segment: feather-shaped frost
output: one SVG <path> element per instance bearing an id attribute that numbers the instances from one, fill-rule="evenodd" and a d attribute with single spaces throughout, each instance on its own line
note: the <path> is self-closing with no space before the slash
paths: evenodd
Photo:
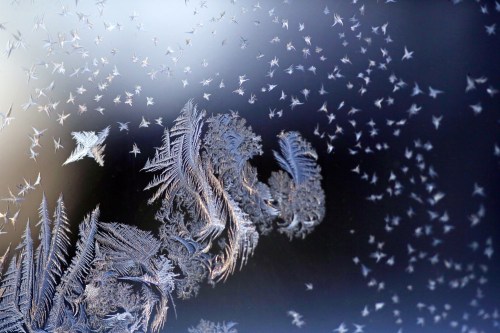
<path id="1" fill-rule="evenodd" d="M 11 332 L 25 332 L 23 328 L 23 315 L 20 311 L 18 301 L 20 284 L 21 282 L 21 266 L 18 262 L 16 256 L 11 260 L 6 273 L 3 277 L 0 289 L 4 291 L 0 298 L 0 332 L 4 333 Z"/>
<path id="2" fill-rule="evenodd" d="M 19 306 L 21 313 L 25 316 L 30 316 L 29 310 L 30 310 L 33 297 L 34 281 L 34 259 L 33 242 L 31 234 L 30 224 L 28 220 L 23 238 L 21 258 L 21 266 L 22 274 L 20 289 L 19 302 Z"/>
<path id="3" fill-rule="evenodd" d="M 32 319 L 35 327 L 44 327 L 48 316 L 48 312 L 52 303 L 52 299 L 55 293 L 57 283 L 61 276 L 66 263 L 66 255 L 68 251 L 69 241 L 68 235 L 69 231 L 69 223 L 66 214 L 62 194 L 58 200 L 54 214 L 54 218 L 49 247 L 47 255 L 43 260 L 45 264 L 41 269 L 40 275 L 36 279 L 35 287 L 37 291 L 38 299 L 36 300 Z M 48 240 L 42 240 L 43 243 L 48 243 Z M 49 237 L 48 235 L 44 237 Z"/>
<path id="4" fill-rule="evenodd" d="M 158 153 L 153 160 L 147 162 L 143 170 L 148 171 L 162 170 L 160 175 L 154 177 L 145 190 L 155 187 L 159 187 L 149 202 L 151 203 L 163 195 L 168 202 L 172 203 L 176 195 L 179 200 L 188 201 L 197 208 L 193 210 L 195 214 L 194 219 L 198 219 L 204 222 L 197 236 L 204 239 L 217 237 L 224 229 L 224 222 L 220 217 L 221 206 L 211 188 L 204 170 L 200 156 L 201 135 L 205 111 L 199 111 L 190 99 L 185 105 L 171 130 L 165 133 L 164 144 L 170 144 L 170 148 L 162 147 L 162 153 Z"/>
<path id="5" fill-rule="evenodd" d="M 317 175 L 317 153 L 311 148 L 310 144 L 303 140 L 298 132 L 283 132 L 278 136 L 281 154 L 275 151 L 273 153 L 281 168 L 290 174 L 296 184 L 300 184 Z"/>
<path id="6" fill-rule="evenodd" d="M 316 152 L 297 132 L 281 133 L 280 138 L 280 153 L 273 153 L 279 164 L 290 176 L 284 173 L 270 179 L 271 187 L 259 181 L 256 170 L 248 163 L 252 157 L 262 154 L 261 141 L 236 113 L 216 115 L 204 121 L 204 111 L 199 112 L 191 99 L 184 107 L 171 130 L 166 130 L 163 139 L 163 144 L 152 159 L 147 161 L 143 170 L 156 173 L 146 189 L 157 188 L 149 203 L 163 196 L 162 208 L 157 218 L 165 223 L 171 235 L 180 232 L 182 236 L 194 239 L 208 248 L 217 240 L 222 240 L 220 251 L 213 256 L 209 277 L 211 281 L 225 280 L 235 269 L 238 263 L 243 266 L 256 247 L 259 235 L 256 229 L 257 225 L 261 232 L 270 232 L 273 220 L 278 217 L 284 222 L 278 225 L 278 230 L 292 236 L 305 236 L 322 220 L 324 213 L 324 195 L 320 185 L 321 178 Z M 281 179 L 291 185 L 285 188 L 277 181 Z M 209 128 L 203 137 L 202 129 L 206 121 Z M 315 191 L 314 196 L 306 197 L 306 191 Z"/>
<path id="7" fill-rule="evenodd" d="M 281 153 L 274 152 L 274 155 L 280 166 L 286 171 L 273 172 L 269 181 L 272 196 L 277 203 L 280 212 L 279 217 L 283 222 L 278 224 L 278 231 L 289 236 L 289 238 L 298 237 L 304 238 L 308 234 L 322 221 L 325 213 L 325 199 L 324 192 L 321 186 L 321 178 L 320 168 L 317 163 L 317 155 L 308 142 L 303 139 L 298 132 L 282 132 L 279 136 Z"/>
<path id="8" fill-rule="evenodd" d="M 0 296 L 0 332 L 52 332 L 56 331 L 73 332 L 87 332 L 86 315 L 80 298 L 85 287 L 84 281 L 89 271 L 93 256 L 94 236 L 97 226 L 98 211 L 94 211 L 91 218 L 84 221 L 80 227 L 80 235 L 76 253 L 68 268 L 66 257 L 70 246 L 69 239 L 69 223 L 67 219 L 62 194 L 58 200 L 54 213 L 53 222 L 49 220 L 48 204 L 44 195 L 40 209 L 40 230 L 39 234 L 40 244 L 35 252 L 29 220 L 24 233 L 22 242 L 18 248 L 20 254 L 13 257 L 10 262 L 9 268 L 3 277 L 0 287 L 4 291 Z"/>
<path id="9" fill-rule="evenodd" d="M 224 134 L 224 139 L 219 143 L 209 139 L 205 140 L 205 146 L 201 146 L 201 138 L 205 111 L 198 112 L 196 105 L 190 100 L 185 105 L 171 130 L 166 132 L 163 139 L 164 145 L 155 155 L 154 160 L 149 160 L 143 170 L 161 172 L 159 176 L 155 176 L 145 189 L 159 187 L 150 201 L 154 201 L 163 194 L 165 195 L 164 205 L 168 205 L 166 211 L 170 214 L 175 207 L 183 207 L 191 220 L 191 237 L 208 245 L 221 235 L 225 231 L 228 237 L 226 245 L 216 257 L 210 275 L 211 279 L 216 280 L 224 279 L 234 270 L 239 259 L 243 264 L 253 251 L 257 243 L 258 235 L 252 222 L 236 201 L 232 198 L 228 187 L 224 186 L 224 178 L 221 171 L 232 163 L 240 166 L 241 172 L 247 159 L 260 151 L 260 146 L 253 136 L 243 133 L 238 133 L 238 128 L 229 126 L 232 119 L 224 117 L 211 119 L 211 133 L 216 131 L 212 128 L 218 127 Z M 209 156 L 215 148 L 209 149 L 204 149 L 208 142 L 213 142 L 212 147 L 222 147 L 225 141 L 229 142 L 229 152 L 226 166 L 220 161 L 202 157 L 205 152 Z M 247 138 L 257 142 L 257 150 L 246 152 L 240 148 Z M 238 125 L 243 129 L 244 122 Z M 170 148 L 164 147 L 168 144 Z"/>
<path id="10" fill-rule="evenodd" d="M 94 256 L 95 235 L 97 231 L 99 215 L 99 209 L 96 208 L 91 215 L 86 217 L 84 221 L 80 224 L 79 237 L 76 247 L 76 253 L 71 262 L 70 266 L 65 272 L 57 288 L 49 318 L 49 327 L 56 328 L 64 323 L 65 317 L 77 315 L 80 308 L 79 303 L 75 301 L 79 296 L 83 294 L 85 287 L 84 280 L 88 273 Z M 71 312 L 67 311 L 69 307 Z"/>
<path id="11" fill-rule="evenodd" d="M 162 145 L 145 165 L 144 170 L 157 173 L 145 189 L 157 188 L 150 202 L 164 197 L 158 219 L 165 223 L 161 230 L 161 241 L 149 232 L 124 224 L 99 222 L 99 209 L 94 210 L 80 225 L 76 251 L 69 264 L 67 254 L 70 248 L 69 227 L 62 196 L 58 200 L 51 220 L 45 195 L 39 208 L 39 244 L 35 251 L 29 220 L 17 253 L 12 259 L 0 284 L 0 332 L 83 332 L 112 330 L 158 332 L 164 326 L 169 306 L 173 303 L 172 294 L 176 291 L 179 298 L 187 298 L 196 294 L 202 281 L 208 278 L 209 282 L 220 282 L 246 263 L 256 247 L 259 237 L 258 229 L 263 233 L 269 232 L 273 221 L 279 218 L 278 231 L 293 237 L 304 237 L 322 220 L 324 213 L 324 197 L 316 152 L 297 132 L 280 133 L 280 153 L 274 152 L 274 156 L 283 170 L 272 174 L 268 185 L 258 180 L 257 170 L 249 164 L 252 157 L 262 154 L 261 141 L 237 114 L 217 115 L 205 120 L 205 111 L 199 111 L 190 100 L 184 107 L 171 129 L 165 131 Z M 103 165 L 104 140 L 109 133 L 109 127 L 96 134 L 92 132 L 72 132 L 79 145 L 64 164 L 89 156 Z M 235 332 L 234 324 L 206 324 L 206 329 Z M 204 122 L 209 122 L 207 133 L 203 133 Z"/>
<path id="12" fill-rule="evenodd" d="M 150 267 L 152 258 L 159 252 L 161 242 L 150 233 L 139 229 L 135 227 L 117 223 L 101 223 L 99 232 L 96 236 L 100 249 L 107 259 L 112 265 L 113 269 L 123 275 L 129 274 L 130 270 L 137 265 L 145 267 Z"/>

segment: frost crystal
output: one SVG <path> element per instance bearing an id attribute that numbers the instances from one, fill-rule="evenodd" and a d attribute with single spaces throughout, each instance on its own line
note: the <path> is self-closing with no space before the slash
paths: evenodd
<path id="1" fill-rule="evenodd" d="M 165 324 L 169 307 L 174 305 L 173 298 L 186 299 L 196 295 L 202 283 L 223 281 L 238 267 L 242 267 L 253 253 L 261 234 L 269 233 L 277 221 L 277 231 L 293 236 L 305 237 L 322 219 L 324 214 L 324 196 L 321 186 L 320 168 L 316 165 L 316 152 L 295 132 L 280 134 L 281 154 L 275 152 L 275 157 L 284 171 L 273 172 L 268 185 L 258 179 L 257 170 L 249 163 L 253 157 L 262 154 L 261 138 L 236 113 L 215 115 L 205 120 L 205 111 L 201 111 L 189 100 L 171 129 L 165 131 L 162 144 L 143 169 L 156 174 L 145 189 L 156 189 L 149 203 L 161 199 L 161 206 L 155 217 L 162 223 L 158 236 L 125 224 L 100 222 L 98 207 L 81 223 L 73 257 L 68 258 L 71 246 L 68 221 L 62 196 L 58 200 L 51 220 L 45 195 L 39 208 L 38 243 L 32 238 L 32 225 L 28 221 L 20 244 L 0 282 L 0 333 L 15 332 L 159 332 Z M 102 162 L 103 143 L 109 132 L 107 128 L 97 134 L 90 132 L 76 132 L 72 134 L 79 145 L 64 164 L 90 156 Z M 202 320 L 196 328 L 188 329 L 193 333 L 237 332 L 234 323 L 216 324 Z M 0 268 L 4 263 L 7 253 L 0 260 Z"/>
<path id="2" fill-rule="evenodd" d="M 189 333 L 237 333 L 238 331 L 234 328 L 238 323 L 230 322 L 227 323 L 223 322 L 222 324 L 218 323 L 210 322 L 211 321 L 201 319 L 199 324 L 196 327 L 187 329 Z"/>
<path id="3" fill-rule="evenodd" d="M 71 132 L 73 139 L 77 141 L 77 146 L 68 158 L 63 164 L 64 165 L 83 159 L 85 157 L 89 157 L 94 159 L 100 166 L 104 166 L 104 153 L 105 145 L 102 145 L 109 134 L 110 127 L 108 126 L 96 135 L 95 132 Z"/>
<path id="4" fill-rule="evenodd" d="M 212 258 L 209 268 L 209 279 L 213 282 L 224 280 L 234 271 L 237 265 L 241 268 L 255 249 L 259 236 L 258 230 L 266 234 L 272 229 L 273 221 L 278 220 L 278 230 L 290 236 L 305 237 L 324 217 L 324 193 L 321 187 L 321 177 L 316 154 L 309 144 L 296 132 L 284 133 L 280 135 L 281 154 L 275 153 L 275 158 L 286 172 L 273 173 L 269 186 L 259 181 L 256 169 L 249 164 L 252 157 L 262 154 L 261 138 L 235 113 L 215 115 L 205 121 L 205 111 L 200 111 L 190 100 L 184 107 L 173 128 L 165 131 L 162 145 L 156 152 L 154 157 L 146 163 L 144 170 L 156 173 L 146 190 L 156 188 L 150 203 L 162 197 L 162 207 L 156 217 L 164 224 L 165 238 L 168 244 L 169 235 L 180 235 L 184 238 L 193 240 L 207 251 L 211 250 Z M 209 127 L 204 134 L 203 126 L 207 123 Z"/>

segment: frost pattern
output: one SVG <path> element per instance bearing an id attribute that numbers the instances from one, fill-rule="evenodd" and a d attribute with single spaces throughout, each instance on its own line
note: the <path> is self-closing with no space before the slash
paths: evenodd
<path id="1" fill-rule="evenodd" d="M 59 196 L 52 221 L 49 217 L 47 202 L 44 195 L 39 211 L 40 225 L 39 237 L 40 243 L 35 250 L 29 221 L 27 224 L 18 253 L 11 259 L 7 272 L 3 275 L 1 287 L 4 291 L 0 298 L 0 332 L 21 332 L 65 330 L 69 332 L 79 332 L 85 321 L 85 314 L 79 299 L 84 289 L 84 279 L 89 269 L 93 256 L 93 245 L 99 212 L 98 208 L 82 222 L 75 256 L 68 267 L 67 263 L 66 254 L 69 249 L 69 223 L 66 216 L 63 198 Z"/>
<path id="2" fill-rule="evenodd" d="M 110 128 L 109 126 L 104 129 L 98 133 L 85 131 L 81 132 L 72 132 L 71 134 L 73 138 L 77 142 L 77 146 L 68 158 L 63 164 L 64 165 L 83 159 L 85 157 L 89 157 L 94 159 L 100 166 L 104 166 L 104 150 L 107 145 L 102 145 L 109 134 Z"/>
<path id="3" fill-rule="evenodd" d="M 284 221 L 278 225 L 278 231 L 287 235 L 291 238 L 296 237 L 304 237 L 312 231 L 323 219 L 325 212 L 324 202 L 325 198 L 321 185 L 320 167 L 316 163 L 317 155 L 308 142 L 301 138 L 300 134 L 296 132 L 284 132 L 279 135 L 281 153 L 274 152 L 275 157 L 281 166 L 287 173 L 281 171 L 277 172 L 273 172 L 269 182 L 272 195 L 277 202 L 280 213 L 280 218 Z"/>
<path id="4" fill-rule="evenodd" d="M 172 222 L 173 211 L 179 209 L 187 218 L 186 230 L 189 236 L 207 247 L 211 247 L 212 242 L 224 233 L 227 239 L 224 243 L 220 252 L 215 255 L 210 272 L 210 278 L 215 281 L 227 278 L 235 269 L 238 259 L 242 266 L 254 250 L 258 240 L 258 235 L 252 222 L 248 216 L 233 199 L 224 185 L 223 180 L 217 176 L 214 166 L 206 156 L 206 150 L 201 151 L 201 136 L 205 113 L 198 111 L 196 106 L 190 100 L 183 108 L 172 129 L 165 131 L 163 145 L 152 160 L 147 161 L 144 170 L 149 171 L 161 170 L 160 176 L 155 176 L 146 189 L 159 187 L 149 202 L 155 201 L 163 194 L 164 220 Z"/>
<path id="5" fill-rule="evenodd" d="M 236 328 L 233 328 L 238 324 L 234 322 L 230 322 L 226 323 L 224 322 L 221 324 L 212 322 L 207 320 L 201 319 L 199 324 L 195 327 L 189 328 L 188 331 L 190 333 L 236 333 L 238 332 Z"/>
<path id="6" fill-rule="evenodd" d="M 147 331 L 148 327 L 153 331 L 159 331 L 165 322 L 168 305 L 168 301 L 175 286 L 173 266 L 169 259 L 159 253 L 160 241 L 148 232 L 140 230 L 135 227 L 116 223 L 101 223 L 101 229 L 96 237 L 97 243 L 97 249 L 94 264 L 94 268 L 89 277 L 85 295 L 88 306 L 89 317 L 93 329 L 104 330 L 120 325 L 129 331 L 130 329 Z"/>
<path id="7" fill-rule="evenodd" d="M 67 217 L 62 194 L 57 202 L 51 219 L 45 194 L 39 207 L 38 241 L 31 234 L 34 228 L 28 220 L 21 242 L 10 260 L 0 282 L 0 332 L 159 332 L 165 324 L 169 307 L 175 307 L 174 298 L 183 300 L 197 295 L 201 285 L 206 282 L 213 284 L 226 279 L 238 267 L 242 267 L 254 251 L 260 234 L 267 234 L 274 228 L 290 237 L 305 237 L 324 216 L 324 198 L 316 153 L 295 131 L 279 135 L 281 152 L 274 155 L 283 171 L 274 172 L 269 180 L 269 185 L 259 180 L 257 170 L 249 161 L 263 152 L 260 139 L 237 113 L 215 115 L 208 118 L 190 100 L 182 110 L 173 127 L 164 133 L 162 145 L 145 165 L 144 170 L 156 173 L 146 189 L 156 189 L 149 202 L 162 201 L 155 218 L 161 222 L 158 236 L 133 226 L 112 222 L 106 223 L 99 220 L 100 211 L 98 207 L 80 223 L 74 254 L 71 258 L 70 224 Z M 191 332 L 236 332 L 235 323 L 216 324 L 202 320 Z M 98 146 L 102 145 L 108 130 L 100 132 Z M 8 255 L 8 250 L 0 259 L 0 273 Z"/>
<path id="8" fill-rule="evenodd" d="M 47 202 L 44 195 L 40 208 L 39 236 L 40 244 L 35 250 L 29 221 L 27 224 L 19 250 L 10 261 L 7 271 L 2 278 L 0 300 L 0 332 L 88 332 L 92 331 L 115 332 L 157 332 L 164 326 L 169 303 L 176 285 L 176 275 L 172 262 L 160 252 L 161 241 L 150 233 L 131 226 L 115 223 L 104 223 L 99 221 L 99 208 L 95 209 L 79 226 L 79 236 L 76 245 L 76 252 L 69 264 L 66 253 L 70 250 L 69 227 L 62 196 L 58 199 L 53 219 L 49 218 Z"/>
<path id="9" fill-rule="evenodd" d="M 278 221 L 278 231 L 285 233 L 290 237 L 305 237 L 324 217 L 324 193 L 321 187 L 320 169 L 317 165 L 317 155 L 310 145 L 297 132 L 281 133 L 280 138 L 281 154 L 275 153 L 275 157 L 279 164 L 289 175 L 282 171 L 272 175 L 269 186 L 258 180 L 257 170 L 249 163 L 253 157 L 262 154 L 261 140 L 237 113 L 215 115 L 205 120 L 205 111 L 199 111 L 190 99 L 183 108 L 172 129 L 165 131 L 162 145 L 145 165 L 144 170 L 156 173 L 145 190 L 157 188 L 149 203 L 162 198 L 162 206 L 156 217 L 163 223 L 164 239 L 168 244 L 172 236 L 179 235 L 186 239 L 191 239 L 212 256 L 208 270 L 209 280 L 214 283 L 226 279 L 236 268 L 244 265 L 256 247 L 260 232 L 265 234 L 272 230 L 274 221 Z M 209 127 L 204 134 L 203 127 L 206 123 Z M 307 192 L 315 192 L 312 196 Z"/>

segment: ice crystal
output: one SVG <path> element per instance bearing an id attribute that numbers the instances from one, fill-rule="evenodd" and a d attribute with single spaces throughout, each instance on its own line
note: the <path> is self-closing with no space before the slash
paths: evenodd
<path id="1" fill-rule="evenodd" d="M 201 247 L 213 251 L 209 269 L 209 279 L 213 282 L 225 280 L 239 264 L 240 268 L 245 264 L 257 245 L 259 235 L 258 230 L 265 234 L 272 230 L 274 221 L 278 221 L 278 230 L 290 236 L 305 237 L 324 217 L 324 193 L 321 187 L 321 177 L 314 150 L 297 132 L 281 133 L 280 138 L 281 155 L 275 152 L 275 157 L 279 164 L 289 175 L 283 172 L 274 173 L 270 180 L 270 186 L 258 180 L 257 170 L 249 163 L 253 157 L 262 154 L 261 140 L 237 113 L 215 115 L 205 120 L 205 111 L 199 111 L 192 101 L 188 101 L 171 130 L 165 130 L 162 146 L 156 150 L 155 156 L 147 161 L 143 170 L 156 173 L 146 189 L 157 188 L 149 203 L 162 198 L 162 207 L 156 217 L 164 223 L 165 235 L 178 235 L 196 241 Z M 207 123 L 209 128 L 204 132 L 203 127 Z"/>
<path id="2" fill-rule="evenodd" d="M 143 169 L 156 174 L 145 189 L 156 189 L 149 203 L 162 199 L 156 218 L 160 221 L 159 236 L 126 224 L 100 222 L 98 207 L 80 223 L 74 256 L 68 257 L 72 247 L 68 221 L 62 196 L 58 200 L 51 220 L 45 195 L 39 208 L 38 241 L 33 239 L 31 222 L 27 222 L 21 243 L 9 262 L 0 284 L 0 332 L 159 332 L 166 322 L 168 308 L 174 305 L 174 297 L 186 299 L 196 295 L 202 283 L 223 281 L 238 267 L 242 267 L 253 253 L 261 233 L 266 234 L 274 228 L 290 236 L 305 236 L 320 222 L 324 214 L 324 196 L 321 186 L 320 170 L 316 162 L 316 153 L 296 131 L 279 135 L 281 154 L 275 153 L 275 158 L 285 171 L 273 172 L 268 185 L 258 179 L 257 169 L 250 164 L 252 158 L 263 153 L 260 139 L 237 113 L 221 114 L 205 118 L 205 111 L 199 111 L 193 101 L 188 101 L 171 129 L 165 130 L 162 144 Z M 108 133 L 107 128 L 97 135 L 87 132 L 72 135 L 80 142 L 77 151 L 86 151 L 79 154 L 73 153 L 69 161 L 81 159 L 94 147 L 101 146 Z M 198 326 L 188 331 L 199 333 L 236 332 L 235 323 L 216 324 L 202 320 Z M 8 255 L 8 251 L 0 258 L 0 269 Z"/>

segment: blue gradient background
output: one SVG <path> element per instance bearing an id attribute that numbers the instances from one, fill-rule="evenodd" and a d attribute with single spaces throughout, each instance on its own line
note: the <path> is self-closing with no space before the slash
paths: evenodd
<path id="1" fill-rule="evenodd" d="M 101 16 L 94 2 L 21 1 L 17 4 L 1 3 L 0 20 L 8 29 L 0 32 L 0 44 L 4 45 L 18 28 L 27 39 L 28 49 L 15 50 L 10 58 L 0 56 L 0 112 L 13 104 L 15 121 L 0 133 L 0 194 L 4 196 L 24 178 L 34 179 L 39 170 L 43 177 L 42 189 L 52 202 L 63 191 L 75 233 L 82 217 L 100 203 L 102 220 L 132 224 L 154 231 L 158 226 L 153 219 L 157 207 L 145 205 L 150 193 L 142 192 L 150 177 L 139 171 L 160 141 L 163 129 L 152 121 L 160 115 L 169 127 L 186 101 L 191 97 L 210 114 L 237 110 L 262 138 L 265 154 L 253 161 L 264 181 L 277 166 L 272 157 L 272 149 L 278 149 L 276 135 L 282 130 L 298 130 L 317 148 L 324 181 L 327 213 L 324 221 L 307 239 L 291 241 L 276 233 L 261 238 L 254 256 L 242 270 L 214 288 L 205 285 L 197 298 L 176 302 L 176 314 L 172 310 L 163 332 L 184 332 L 202 318 L 214 321 L 237 321 L 239 332 L 330 332 L 344 322 L 353 333 L 353 323 L 366 325 L 365 332 L 458 332 L 465 324 L 469 332 L 498 332 L 498 319 L 482 319 L 477 315 L 482 308 L 491 315 L 499 306 L 500 276 L 497 253 L 490 260 L 466 246 L 475 240 L 482 245 L 490 237 L 497 252 L 500 239 L 500 185 L 499 158 L 493 155 L 494 144 L 499 142 L 499 97 L 490 98 L 483 90 L 490 85 L 500 89 L 499 34 L 487 37 L 484 26 L 500 21 L 492 1 L 466 1 L 455 6 L 449 1 L 399 1 L 394 4 L 361 0 L 356 4 L 346 1 L 260 1 L 261 9 L 254 9 L 255 1 L 208 1 L 205 9 L 196 1 L 129 1 L 107 0 Z M 383 191 L 389 172 L 407 164 L 403 152 L 418 138 L 431 141 L 434 149 L 423 157 L 439 174 L 436 184 L 446 195 L 439 205 L 439 212 L 447 211 L 455 228 L 437 249 L 430 246 L 428 240 L 414 238 L 415 227 L 430 224 L 427 213 L 421 209 L 411 221 L 404 214 L 409 205 L 418 206 L 407 197 L 410 190 L 425 196 L 424 189 L 403 183 L 409 190 L 401 196 L 372 203 L 364 199 L 370 194 Z M 335 141 L 335 154 L 326 154 L 326 140 L 312 134 L 316 124 L 330 135 L 336 128 L 328 125 L 324 114 L 317 112 L 325 99 L 331 111 L 342 101 L 363 110 L 354 117 L 361 129 L 372 118 L 382 131 L 374 142 L 387 142 L 391 149 L 371 155 L 351 155 L 346 151 L 357 143 L 345 109 L 336 113 L 336 123 L 344 125 L 345 135 Z M 61 167 L 74 146 L 70 131 L 97 130 L 113 125 L 107 142 L 104 169 L 89 159 Z M 99 103 L 92 101 L 98 86 L 86 80 L 88 75 L 73 78 L 52 73 L 52 62 L 64 61 L 67 73 L 87 62 L 93 71 L 92 59 L 108 58 L 110 65 L 100 66 L 100 82 L 117 66 L 121 75 L 115 78 Z M 451 289 L 445 284 L 430 292 L 427 281 L 443 275 L 447 280 L 465 275 L 444 269 L 442 259 L 474 265 L 474 274 L 480 275 L 477 265 L 488 264 L 487 284 L 479 286 L 475 280 L 464 289 Z M 20 107 L 36 89 L 54 82 L 51 98 L 62 102 L 50 118 L 33 108 L 25 112 Z M 55 41 L 60 31 L 69 37 L 75 28 L 90 56 L 84 59 L 77 53 L 55 48 L 54 55 L 47 55 L 42 42 L 49 34 Z M 368 60 L 382 61 L 380 47 L 386 47 L 393 59 L 387 71 L 373 70 L 366 95 L 359 96 L 356 75 L 367 68 Z M 439 252 L 440 264 L 433 266 L 427 260 L 416 263 L 414 274 L 405 273 L 408 243 L 432 255 Z M 384 125 L 386 119 L 406 117 L 406 110 L 414 102 L 423 107 L 419 115 L 410 119 L 397 139 Z M 367 242 L 371 234 L 384 244 L 384 252 L 396 256 L 396 265 L 375 264 L 368 256 L 375 248 Z M 28 159 L 30 127 L 47 128 L 37 162 Z M 350 32 L 348 19 L 356 13 L 364 36 L 374 37 L 366 55 L 359 54 L 360 41 Z M 368 281 L 351 259 L 357 256 L 372 269 L 371 277 L 386 284 L 381 292 L 367 286 Z M 35 217 L 42 191 L 37 189 L 22 206 L 20 221 Z M 440 313 L 446 303 L 452 306 L 446 319 L 435 325 L 428 310 L 417 310 L 417 302 L 435 305 Z M 415 81 L 424 90 L 430 85 L 446 92 L 437 99 L 408 96 Z M 359 163 L 368 174 L 378 172 L 380 186 L 372 187 L 350 171 Z M 45 58 L 50 67 L 38 69 L 39 79 L 27 84 L 23 69 Z M 489 81 L 470 94 L 464 94 L 466 77 L 488 76 Z M 312 91 L 306 104 L 291 110 L 288 101 L 306 87 Z M 394 43 L 386 45 L 381 36 L 372 36 L 370 27 L 386 23 Z M 394 95 L 387 78 L 393 72 L 411 86 Z M 468 217 L 482 202 L 487 215 L 477 227 L 471 229 Z M 385 215 L 402 215 L 401 226 L 391 233 L 384 232 Z M 395 95 L 395 106 L 380 111 L 372 106 L 376 98 Z M 317 66 L 317 75 L 295 71 L 292 77 L 282 71 L 291 65 Z M 134 98 L 134 107 L 123 104 L 125 91 L 133 92 L 135 84 L 142 85 L 142 94 Z M 18 241 L 21 227 L 0 237 L 1 248 Z M 151 80 L 146 72 L 164 65 L 172 69 L 172 77 L 158 74 L 158 80 Z M 74 105 L 64 103 L 70 94 L 83 84 L 88 91 Z M 292 325 L 287 311 L 292 309 L 303 315 L 306 325 L 300 329 Z M 304 59 L 301 53 L 304 35 L 312 36 L 311 58 Z M 44 13 L 47 31 L 32 31 L 33 18 Z M 231 92 L 238 87 L 238 75 L 248 76 L 243 98 Z M 273 22 L 267 11 L 273 8 L 280 19 L 289 19 L 289 30 Z M 338 65 L 347 79 L 331 81 L 326 76 Z M 474 182 L 485 187 L 487 198 L 471 197 Z M 135 53 L 142 60 L 147 56 L 151 65 L 146 70 L 130 60 Z M 271 59 L 280 58 L 273 80 L 266 76 Z M 87 13 L 94 26 L 90 29 L 79 21 L 76 12 Z M 123 31 L 105 31 L 103 22 L 122 23 Z M 430 115 L 444 115 L 439 132 L 433 129 Z M 55 121 L 61 110 L 72 114 L 63 127 Z M 268 119 L 269 108 L 284 109 L 283 118 Z M 52 137 L 60 137 L 65 148 L 54 155 Z M 404 45 L 414 52 L 414 60 L 401 62 Z M 468 105 L 481 101 L 484 111 L 475 117 Z M 345 28 L 332 27 L 334 12 L 343 17 Z M 130 132 L 119 132 L 116 122 L 130 121 Z M 477 307 L 470 305 L 479 287 L 484 294 Z M 135 141 L 143 153 L 135 159 L 129 152 Z M 321 63 L 313 50 L 320 45 L 327 60 Z M 143 115 L 152 122 L 147 129 L 137 127 Z M 279 86 L 267 94 L 259 91 L 270 82 Z M 337 33 L 346 30 L 347 47 L 343 47 Z M 77 104 L 86 103 L 89 111 L 78 116 Z M 354 65 L 345 67 L 339 60 L 348 54 Z M 394 309 L 401 311 L 402 325 L 395 324 Z M 323 97 L 316 94 L 323 82 L 329 94 Z M 298 51 L 287 52 L 284 45 L 291 40 Z M 58 14 L 63 4 L 71 12 L 66 18 Z M 382 311 L 373 312 L 375 302 L 386 302 Z M 225 11 L 224 19 L 214 24 L 210 19 Z M 146 107 L 146 96 L 154 96 L 155 106 Z M 285 103 L 278 101 L 282 89 L 289 95 Z M 259 98 L 253 106 L 247 102 L 252 92 Z M 372 314 L 362 318 L 361 311 L 368 304 Z M 200 80 L 214 78 L 209 87 L 202 87 Z M 417 317 L 425 317 L 425 327 L 416 326 Z M 488 5 L 489 15 L 481 14 L 479 5 Z M 248 39 L 248 48 L 240 49 L 241 37 Z M 352 92 L 345 89 L 347 80 L 356 84 Z M 99 105 L 107 109 L 102 116 L 93 110 Z M 123 102 L 115 107 L 113 98 L 121 94 Z M 363 134 L 364 146 L 371 143 L 366 129 Z M 306 282 L 314 283 L 314 291 L 304 291 Z M 140 15 L 134 22 L 128 19 L 134 10 Z M 448 324 L 455 319 L 461 324 L 454 330 Z M 268 42 L 277 35 L 282 40 L 278 45 Z M 97 34 L 104 38 L 99 46 L 93 42 Z M 392 295 L 397 294 L 401 303 L 392 305 Z M 298 22 L 305 22 L 305 31 L 298 32 Z M 181 79 L 187 78 L 190 84 L 183 89 Z M 202 22 L 195 34 L 186 33 Z M 366 10 L 364 17 L 358 11 L 364 3 Z M 204 93 L 212 93 L 209 101 L 202 98 Z M 186 46 L 185 38 L 192 38 L 192 46 Z M 136 29 L 138 23 L 144 24 L 144 32 Z M 181 55 L 176 65 L 170 57 Z M 217 88 L 222 78 L 227 88 Z M 158 46 L 153 45 L 152 37 L 158 37 Z M 164 55 L 169 46 L 176 52 Z M 182 73 L 190 65 L 192 74 Z M 326 5 L 332 13 L 322 14 Z M 265 56 L 257 61 L 259 51 Z M 230 23 L 233 15 L 238 23 Z M 1 212 L 7 205 L 0 203 Z"/>

